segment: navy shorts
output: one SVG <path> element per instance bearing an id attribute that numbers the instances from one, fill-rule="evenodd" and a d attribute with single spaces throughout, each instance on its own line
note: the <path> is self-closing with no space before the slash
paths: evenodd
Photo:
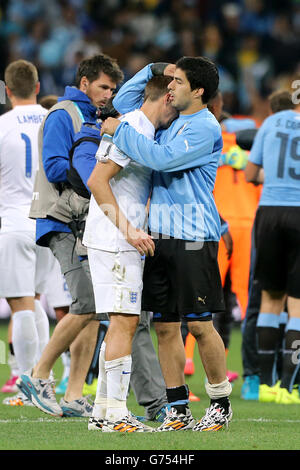
<path id="1" fill-rule="evenodd" d="M 268 291 L 284 291 L 288 295 L 295 298 L 300 298 L 300 207 L 284 206 L 260 206 L 256 214 L 255 225 L 256 260 L 255 273 L 255 279 L 258 280 L 262 289 Z"/>
<path id="2" fill-rule="evenodd" d="M 211 320 L 211 313 L 224 312 L 225 308 L 221 281 L 218 264 L 218 242 L 205 242 L 201 244 L 173 238 L 160 238 L 155 240 L 155 253 L 153 257 L 147 257 L 144 271 L 142 305 L 143 310 L 153 311 L 153 321 L 170 322 L 178 322 L 184 318 L 188 321 L 203 320 Z"/>

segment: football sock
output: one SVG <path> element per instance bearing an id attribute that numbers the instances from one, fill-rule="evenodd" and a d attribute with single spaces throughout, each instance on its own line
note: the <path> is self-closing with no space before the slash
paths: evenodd
<path id="1" fill-rule="evenodd" d="M 184 345 L 186 343 L 186 339 L 189 332 L 187 324 L 188 323 L 184 320 L 182 320 L 181 325 L 181 333 Z"/>
<path id="2" fill-rule="evenodd" d="M 186 414 L 186 411 L 188 407 L 189 399 L 189 390 L 188 386 L 185 384 L 183 385 L 178 387 L 166 388 L 166 392 L 168 403 L 171 407 L 176 409 L 178 413 L 181 413 Z"/>
<path id="3" fill-rule="evenodd" d="M 228 413 L 230 404 L 229 397 L 220 397 L 222 398 L 215 399 L 211 399 L 211 404 L 212 406 L 215 402 L 216 403 L 225 409 L 225 412 Z"/>
<path id="4" fill-rule="evenodd" d="M 9 350 L 11 355 L 14 355 L 14 351 L 13 344 L 11 342 L 7 345 L 9 346 Z"/>
<path id="5" fill-rule="evenodd" d="M 8 364 L 10 368 L 12 377 L 13 376 L 19 376 L 20 374 L 15 356 L 13 346 L 11 342 L 10 341 L 9 345 Z"/>
<path id="6" fill-rule="evenodd" d="M 106 415 L 107 407 L 107 380 L 105 368 L 105 355 L 106 343 L 103 341 L 101 345 L 99 356 L 99 366 L 97 388 L 96 395 L 93 410 L 92 417 L 104 419 Z"/>
<path id="7" fill-rule="evenodd" d="M 37 363 L 40 358 L 45 347 L 49 341 L 49 322 L 48 317 L 40 301 L 35 299 L 34 303 L 35 311 L 34 310 L 35 316 L 35 321 L 39 340 L 38 343 L 38 350 L 36 360 Z"/>
<path id="8" fill-rule="evenodd" d="M 208 382 L 205 383 L 205 388 L 207 393 L 210 398 L 211 404 L 217 403 L 224 408 L 226 413 L 228 413 L 230 404 L 229 397 L 232 391 L 232 386 L 227 377 L 226 376 L 225 380 L 220 383 L 216 384 L 211 384 Z"/>
<path id="9" fill-rule="evenodd" d="M 277 358 L 276 365 L 277 375 L 278 379 L 281 379 L 282 371 L 282 362 L 284 343 L 285 331 L 288 320 L 288 313 L 286 312 L 281 312 L 279 318 L 279 340 L 277 352 Z"/>
<path id="10" fill-rule="evenodd" d="M 33 368 L 35 364 L 37 355 L 39 340 L 35 319 L 35 315 L 33 311 L 28 310 L 16 311 L 12 316 L 12 320 L 13 324 L 12 329 L 12 341 L 16 360 L 21 374 Z"/>
<path id="11" fill-rule="evenodd" d="M 107 380 L 107 404 L 106 419 L 113 421 L 119 420 L 128 414 L 128 411 L 126 402 L 130 381 L 132 360 L 131 355 L 128 355 L 117 359 L 109 361 L 105 361 L 105 368 Z"/>
<path id="12" fill-rule="evenodd" d="M 64 379 L 70 375 L 70 362 L 71 358 L 70 351 L 68 350 L 61 354 L 61 358 L 63 366 L 63 370 L 62 379 Z"/>
<path id="13" fill-rule="evenodd" d="M 268 313 L 259 313 L 256 331 L 257 331 L 258 347 L 258 357 L 260 372 L 260 383 L 265 384 L 269 386 L 273 386 L 276 380 L 274 375 L 275 371 L 275 362 L 279 336 L 279 315 Z"/>
<path id="14" fill-rule="evenodd" d="M 189 332 L 186 338 L 185 347 L 186 360 L 187 359 L 193 360 L 194 354 L 195 345 L 196 341 L 195 337 L 190 333 Z"/>
<path id="15" fill-rule="evenodd" d="M 288 389 L 290 393 L 293 387 L 294 381 L 298 371 L 299 367 L 299 356 L 300 334 L 300 318 L 290 318 L 287 324 L 286 332 L 285 337 L 285 343 L 283 352 L 282 369 L 281 387 Z"/>

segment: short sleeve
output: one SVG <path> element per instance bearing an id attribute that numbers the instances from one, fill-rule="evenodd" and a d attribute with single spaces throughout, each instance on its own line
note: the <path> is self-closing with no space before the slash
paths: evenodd
<path id="1" fill-rule="evenodd" d="M 120 150 L 117 147 L 113 142 L 111 136 L 104 134 L 101 141 L 98 149 L 96 153 L 96 159 L 100 162 L 106 163 L 108 159 L 113 161 L 122 167 L 126 166 L 130 163 L 131 159 L 128 157 Z"/>

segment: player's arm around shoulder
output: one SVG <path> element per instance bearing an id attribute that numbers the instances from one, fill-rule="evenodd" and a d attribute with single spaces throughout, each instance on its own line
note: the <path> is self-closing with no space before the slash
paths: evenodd
<path id="1" fill-rule="evenodd" d="M 154 75 L 174 75 L 175 64 L 161 63 L 150 63 L 140 70 L 124 84 L 122 86 L 113 100 L 113 105 L 118 112 L 124 114 L 139 108 L 142 106 L 144 98 L 144 90 L 147 83 Z"/>
<path id="2" fill-rule="evenodd" d="M 147 83 L 152 77 L 153 75 L 151 68 L 151 63 L 139 71 L 123 85 L 118 92 L 113 100 L 113 105 L 116 110 L 123 114 L 127 113 L 141 107 L 143 100 L 144 90 Z"/>
<path id="3" fill-rule="evenodd" d="M 216 139 L 216 130 L 203 120 L 203 122 L 191 119 L 191 121 L 184 124 L 171 141 L 166 146 L 161 146 L 164 151 L 162 157 L 163 157 L 160 163 L 160 171 L 164 171 L 168 172 L 185 170 L 195 167 L 200 167 L 209 163 L 211 163 Z M 221 139 L 220 141 L 220 149 L 221 147 Z"/>
<path id="4" fill-rule="evenodd" d="M 113 141 L 118 148 L 134 160 L 145 166 L 157 171 L 173 172 L 188 169 L 192 167 L 204 165 L 211 162 L 211 156 L 214 144 L 214 134 L 211 128 L 205 129 L 198 122 L 188 121 L 177 124 L 168 143 L 161 144 L 139 133 L 128 123 L 109 118 L 103 124 L 101 132 L 114 135 Z"/>

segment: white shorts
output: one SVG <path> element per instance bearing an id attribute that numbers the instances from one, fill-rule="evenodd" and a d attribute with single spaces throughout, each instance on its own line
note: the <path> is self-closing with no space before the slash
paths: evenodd
<path id="1" fill-rule="evenodd" d="M 141 309 L 141 299 L 143 283 L 142 281 L 144 262 L 141 258 L 141 255 L 136 251 L 129 251 L 111 252 L 88 248 L 88 256 L 96 304 L 96 313 L 118 313 L 140 315 Z"/>
<path id="2" fill-rule="evenodd" d="M 0 319 L 9 318 L 11 314 L 11 310 L 5 298 L 0 298 Z"/>
<path id="3" fill-rule="evenodd" d="M 45 294 L 46 299 L 49 307 L 54 308 L 61 307 L 70 306 L 72 302 L 72 298 L 70 294 L 67 286 L 66 281 L 62 273 L 58 260 L 57 260 L 49 249 L 54 260 L 54 264 L 52 269 L 49 274 Z"/>
<path id="4" fill-rule="evenodd" d="M 50 271 L 54 263 L 54 259 L 50 249 L 46 247 L 37 246 L 35 242 L 34 234 L 30 232 L 6 232 L 0 234 L 0 296 L 5 298 L 35 296 L 36 293 L 41 294 L 45 292 Z"/>

